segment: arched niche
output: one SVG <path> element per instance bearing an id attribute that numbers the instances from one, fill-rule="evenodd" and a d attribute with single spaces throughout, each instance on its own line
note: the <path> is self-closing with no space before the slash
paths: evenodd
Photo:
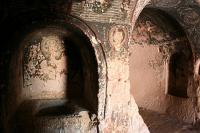
<path id="1" fill-rule="evenodd" d="M 131 56 L 130 57 L 130 69 L 131 91 L 140 110 L 140 113 L 146 123 L 150 127 L 150 131 L 155 132 L 161 129 L 154 127 L 156 122 L 159 122 L 161 128 L 163 126 L 162 123 L 169 123 L 164 120 L 173 117 L 183 122 L 187 122 L 192 123 L 195 117 L 195 98 L 190 94 L 193 90 L 193 81 L 194 83 L 193 74 L 193 55 L 191 47 L 187 37 L 184 32 L 182 28 L 177 21 L 164 11 L 157 9 L 148 7 L 143 10 L 138 18 L 133 31 L 132 36 L 132 44 L 130 47 Z M 166 125 L 166 131 L 173 131 L 177 129 L 173 128 L 169 129 Z M 159 118 L 155 117 L 156 113 Z M 161 114 L 165 116 L 166 117 L 161 117 Z M 173 120 L 170 122 L 171 124 Z"/>
<path id="2" fill-rule="evenodd" d="M 104 54 L 100 44 L 91 29 L 83 22 L 76 17 L 61 15 L 58 16 L 54 14 L 43 12 L 28 12 L 17 17 L 18 18 L 12 16 L 4 21 L 2 31 L 4 31 L 6 37 L 1 40 L 7 45 L 4 47 L 10 51 L 10 62 L 8 68 L 8 76 L 7 80 L 9 84 L 8 89 L 8 93 L 4 104 L 6 108 L 7 115 L 4 116 L 5 126 L 4 125 L 5 130 L 12 130 L 13 125 L 16 131 L 21 128 L 16 128 L 24 125 L 22 124 L 26 117 L 31 119 L 24 123 L 28 128 L 32 123 L 32 118 L 43 116 L 47 117 L 52 116 L 60 117 L 63 115 L 73 115 L 82 112 L 86 112 L 86 117 L 96 119 L 98 114 L 100 118 L 103 113 L 99 101 L 104 101 L 104 96 L 98 97 L 97 94 L 105 92 L 106 82 L 106 70 Z M 54 119 L 50 119 L 45 122 L 46 127 L 52 126 L 47 121 L 54 121 Z M 42 124 L 43 123 L 38 117 L 37 123 Z M 39 126 L 36 123 L 35 128 Z M 102 91 L 98 91 L 100 87 Z M 22 125 L 14 125 L 18 123 Z M 55 128 L 51 127 L 53 131 Z"/>

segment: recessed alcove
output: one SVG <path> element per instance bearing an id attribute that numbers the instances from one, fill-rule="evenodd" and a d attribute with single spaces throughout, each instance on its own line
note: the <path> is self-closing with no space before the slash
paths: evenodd
<path id="1" fill-rule="evenodd" d="M 98 92 L 98 76 L 97 63 L 95 53 L 89 38 L 78 28 L 71 24 L 59 20 L 55 22 L 42 22 L 30 24 L 23 29 L 23 28 L 14 33 L 11 42 L 16 46 L 12 53 L 10 67 L 10 76 L 9 83 L 11 95 L 8 96 L 14 105 L 11 110 L 16 110 L 13 114 L 9 121 L 8 131 L 15 132 L 40 132 L 44 129 L 44 132 L 54 132 L 58 130 L 69 131 L 85 131 L 87 128 L 93 126 L 95 131 L 98 126 L 91 125 L 90 118 L 96 119 L 98 102 L 97 94 Z M 41 126 L 41 130 L 37 127 Z"/>
<path id="2" fill-rule="evenodd" d="M 187 98 L 188 96 L 187 92 L 188 84 L 188 79 L 190 75 L 189 70 L 190 68 L 188 67 L 191 67 L 189 63 L 191 60 L 191 59 L 186 57 L 186 56 L 183 52 L 180 52 L 172 54 L 169 60 L 169 68 L 168 87 L 168 94 L 178 97 Z"/>
<path id="3" fill-rule="evenodd" d="M 130 50 L 131 54 L 129 59 L 130 61 L 130 71 L 131 89 L 131 93 L 135 99 L 136 102 L 139 107 L 140 113 L 148 127 L 151 132 L 173 132 L 179 129 L 185 123 L 193 123 L 195 116 L 195 97 L 191 96 L 196 92 L 193 92 L 193 56 L 191 47 L 186 35 L 182 28 L 176 20 L 168 14 L 158 9 L 152 8 L 145 8 L 140 15 L 134 28 L 132 36 L 132 45 L 130 46 Z"/>

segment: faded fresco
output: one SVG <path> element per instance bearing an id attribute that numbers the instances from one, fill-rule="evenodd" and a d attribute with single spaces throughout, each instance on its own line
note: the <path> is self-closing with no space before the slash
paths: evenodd
<path id="1" fill-rule="evenodd" d="M 60 38 L 57 36 L 45 36 L 41 38 L 42 39 L 34 42 L 26 42 L 26 47 L 24 50 L 24 88 L 26 97 L 28 97 L 34 99 L 64 98 L 66 94 L 67 84 L 67 58 L 65 54 L 64 42 L 62 42 Z"/>

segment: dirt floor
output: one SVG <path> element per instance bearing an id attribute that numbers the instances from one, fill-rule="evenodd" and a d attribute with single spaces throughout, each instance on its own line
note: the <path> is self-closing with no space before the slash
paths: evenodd
<path id="1" fill-rule="evenodd" d="M 140 113 L 142 116 L 149 129 L 151 133 L 200 133 L 200 126 L 195 126 L 191 124 L 186 123 L 178 121 L 178 120 L 165 114 L 161 114 L 142 108 L 140 108 Z"/>

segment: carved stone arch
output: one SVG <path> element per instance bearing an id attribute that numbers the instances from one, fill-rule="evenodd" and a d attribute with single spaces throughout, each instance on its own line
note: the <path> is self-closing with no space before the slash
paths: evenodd
<path id="1" fill-rule="evenodd" d="M 148 7 L 158 9 L 168 14 L 174 18 L 181 26 L 184 31 L 190 42 L 191 47 L 193 54 L 194 58 L 196 53 L 197 54 L 198 54 L 197 49 L 199 49 L 198 46 L 199 39 L 197 39 L 200 33 L 199 34 L 199 30 L 200 18 L 199 19 L 200 14 L 198 11 L 198 4 L 194 2 L 187 2 L 179 0 L 138 0 L 136 3 L 136 5 L 131 18 L 132 18 L 131 23 L 132 29 L 133 31 L 136 22 L 140 14 L 143 10 L 144 8 Z M 193 30 L 194 28 L 195 26 L 197 30 Z"/>
<path id="2" fill-rule="evenodd" d="M 139 15 L 145 7 L 149 7 L 155 9 L 159 9 L 159 10 L 164 12 L 171 16 L 174 20 L 178 22 L 178 23 L 181 27 L 183 29 L 184 33 L 189 41 L 191 51 L 192 51 L 194 65 L 194 69 L 200 68 L 199 67 L 199 66 L 194 64 L 198 64 L 199 52 L 199 45 L 198 45 L 200 41 L 199 39 L 200 33 L 200 13 L 198 9 L 199 9 L 199 3 L 195 1 L 190 1 L 172 0 L 166 0 L 168 1 L 162 0 L 138 0 L 134 12 L 132 13 L 133 15 L 132 24 L 132 30 L 134 29 L 135 23 Z M 192 97 L 196 97 L 197 93 L 198 83 L 198 74 L 193 73 L 195 74 L 194 75 L 193 88 L 189 90 L 189 95 Z"/>
<path id="3" fill-rule="evenodd" d="M 83 31 L 90 40 L 91 43 L 95 51 L 95 55 L 97 60 L 98 66 L 98 74 L 99 78 L 98 79 L 99 83 L 98 102 L 98 117 L 101 121 L 101 119 L 104 119 L 105 115 L 105 109 L 106 99 L 107 81 L 107 65 L 105 55 L 101 42 L 97 37 L 95 33 L 93 31 L 85 22 L 78 18 L 74 16 L 67 16 L 67 17 L 66 21 L 74 25 Z"/>
<path id="4" fill-rule="evenodd" d="M 45 25 L 58 24 L 63 26 L 67 25 L 73 30 L 70 32 L 80 32 L 82 36 L 88 38 L 89 41 L 94 52 L 95 59 L 97 64 L 98 82 L 97 99 L 98 99 L 97 103 L 96 112 L 99 120 L 104 119 L 104 114 L 105 108 L 104 110 L 106 96 L 107 82 L 107 68 L 105 56 L 104 51 L 99 40 L 96 35 L 90 27 L 82 20 L 74 16 L 69 15 L 55 14 L 44 11 L 33 10 L 11 16 L 9 16 L 1 22 L 1 33 L 5 35 L 5 37 L 0 39 L 5 45 L 3 49 L 10 52 L 9 54 L 10 58 L 9 63 L 10 68 L 7 69 L 5 73 L 5 77 L 7 77 L 8 84 L 8 88 L 10 93 L 5 96 L 5 101 L 9 101 L 3 106 L 7 107 L 5 109 L 6 115 L 4 116 L 5 126 L 7 126 L 20 103 L 24 99 L 21 97 L 16 95 L 15 91 L 22 91 L 21 86 L 23 85 L 23 81 L 16 78 L 23 75 L 22 72 L 23 70 L 18 66 L 22 66 L 23 55 L 18 52 L 25 46 L 13 45 L 19 43 L 24 39 L 19 36 L 21 35 L 25 35 L 29 33 L 29 28 L 36 27 L 41 28 L 40 23 L 45 27 Z M 9 83 L 17 81 L 19 82 L 15 85 L 9 85 Z M 88 77 L 92 81 L 90 74 L 89 73 Z M 14 39 L 18 39 L 13 42 L 13 36 L 14 34 Z M 75 42 L 77 38 L 75 40 L 71 39 Z M 10 56 L 16 56 L 13 58 Z M 13 72 L 17 70 L 17 73 Z M 12 69 L 15 67 L 17 69 Z M 17 59 L 17 57 L 21 57 Z"/>
<path id="5" fill-rule="evenodd" d="M 132 25 L 132 30 L 133 32 L 136 25 L 135 25 L 139 17 L 139 16 L 143 10 L 148 8 L 149 9 L 154 9 L 165 13 L 175 20 L 181 29 L 185 37 L 187 38 L 189 46 L 188 48 L 191 52 L 192 57 L 191 58 L 190 68 L 191 68 L 189 77 L 190 79 L 188 93 L 191 102 L 187 105 L 187 101 L 185 105 L 186 106 L 187 106 L 187 111 L 185 112 L 192 112 L 190 117 L 185 121 L 190 122 L 196 122 L 195 120 L 197 116 L 196 107 L 197 109 L 196 100 L 196 92 L 197 88 L 196 84 L 198 84 L 195 78 L 194 79 L 195 76 L 193 71 L 196 59 L 196 58 L 199 54 L 197 48 L 198 50 L 198 47 L 199 39 L 197 39 L 200 33 L 199 29 L 197 30 L 199 26 L 199 16 L 198 12 L 195 12 L 195 8 L 191 7 L 192 6 L 188 4 L 189 2 L 182 1 L 176 0 L 166 0 L 168 1 L 162 0 L 151 0 L 153 1 L 147 0 L 138 0 L 137 2 L 133 13 L 131 27 Z M 179 117 L 181 119 L 188 115 L 186 113 Z M 181 111 L 175 109 L 174 112 L 179 111 Z M 189 17 L 190 15 L 190 19 L 188 19 Z M 188 21 L 191 20 L 192 18 L 192 21 Z M 170 101 L 169 104 L 171 104 Z M 151 12 L 150 10 L 148 11 Z"/>

